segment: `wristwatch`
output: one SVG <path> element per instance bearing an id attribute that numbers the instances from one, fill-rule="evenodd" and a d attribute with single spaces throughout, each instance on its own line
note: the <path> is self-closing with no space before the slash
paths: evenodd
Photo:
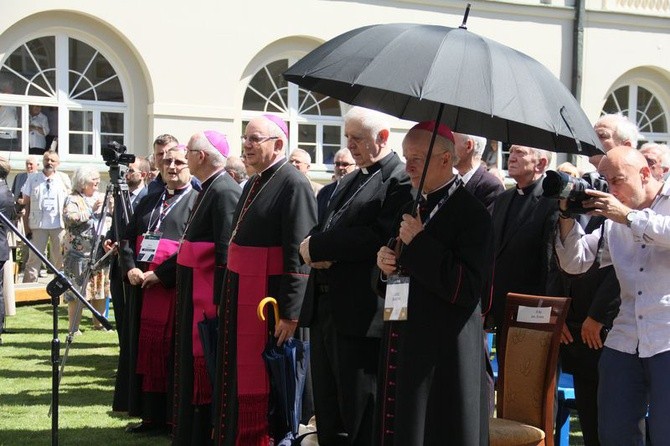
<path id="1" fill-rule="evenodd" d="M 630 228 L 633 221 L 637 212 L 638 211 L 630 211 L 626 216 L 626 226 Z"/>

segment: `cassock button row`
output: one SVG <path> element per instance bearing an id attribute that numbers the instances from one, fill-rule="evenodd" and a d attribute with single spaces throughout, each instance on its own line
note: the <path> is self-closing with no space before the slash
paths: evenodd
<path id="1" fill-rule="evenodd" d="M 642 291 L 638 291 L 637 293 L 638 295 L 642 295 Z"/>

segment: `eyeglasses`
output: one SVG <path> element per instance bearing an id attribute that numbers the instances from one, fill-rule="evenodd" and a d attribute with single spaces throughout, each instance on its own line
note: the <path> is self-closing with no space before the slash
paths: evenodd
<path id="1" fill-rule="evenodd" d="M 174 164 L 174 166 L 178 169 L 180 169 L 184 167 L 188 164 L 187 161 L 172 159 L 164 159 L 163 158 L 162 163 L 165 167 L 169 167 Z"/>
<path id="2" fill-rule="evenodd" d="M 657 161 L 653 159 L 649 158 L 646 158 L 646 160 L 648 164 L 649 167 L 652 167 L 657 164 Z"/>
<path id="3" fill-rule="evenodd" d="M 338 167 L 343 167 L 345 168 L 353 165 L 355 163 L 343 162 L 334 162 L 334 165 Z"/>
<path id="4" fill-rule="evenodd" d="M 247 142 L 247 141 L 253 145 L 259 145 L 267 141 L 271 140 L 275 140 L 279 138 L 278 136 L 266 136 L 252 135 L 246 136 L 248 135 L 244 135 L 240 137 L 243 144 Z"/>

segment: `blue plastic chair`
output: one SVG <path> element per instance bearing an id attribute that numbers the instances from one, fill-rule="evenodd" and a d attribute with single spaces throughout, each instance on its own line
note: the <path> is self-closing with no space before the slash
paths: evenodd
<path id="1" fill-rule="evenodd" d="M 569 446 L 570 422 L 570 410 L 576 410 L 573 376 L 568 373 L 562 372 L 559 377 L 557 389 L 557 403 L 558 408 L 556 418 L 554 441 L 555 446 Z"/>

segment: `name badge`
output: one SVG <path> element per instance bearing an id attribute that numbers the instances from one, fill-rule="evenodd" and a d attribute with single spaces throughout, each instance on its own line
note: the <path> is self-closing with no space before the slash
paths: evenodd
<path id="1" fill-rule="evenodd" d="M 137 261 L 144 262 L 151 262 L 154 258 L 160 242 L 161 234 L 159 233 L 146 233 L 141 244 L 139 252 L 137 257 Z"/>
<path id="2" fill-rule="evenodd" d="M 56 198 L 50 197 L 44 197 L 42 201 L 42 206 L 44 210 L 51 211 L 55 209 L 56 209 Z"/>
<path id="3" fill-rule="evenodd" d="M 408 276 L 390 275 L 387 281 L 384 310 L 384 321 L 400 321 L 407 320 L 407 312 L 409 292 L 409 283 L 410 279 Z"/>

